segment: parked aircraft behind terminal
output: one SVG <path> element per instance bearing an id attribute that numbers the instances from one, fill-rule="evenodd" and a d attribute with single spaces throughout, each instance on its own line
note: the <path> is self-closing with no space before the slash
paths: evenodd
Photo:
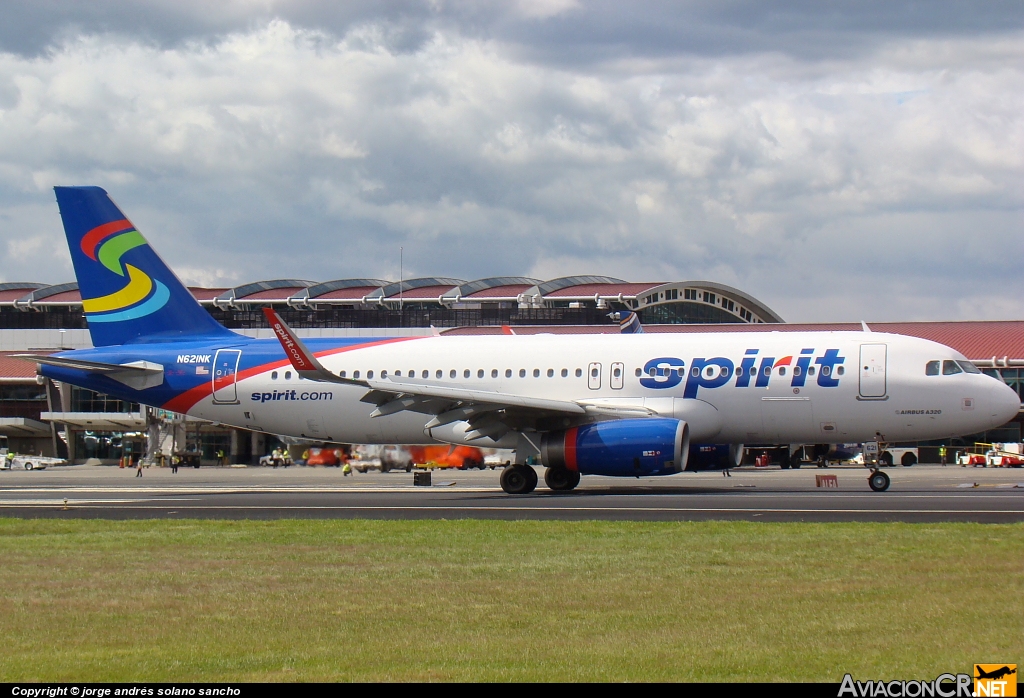
<path id="1" fill-rule="evenodd" d="M 945 438 L 1001 426 L 1018 413 L 1019 396 L 1001 382 L 984 375 L 954 349 L 922 339 L 871 332 L 812 332 L 671 334 L 442 336 L 403 338 L 299 339 L 271 309 L 265 311 L 278 339 L 256 340 L 233 333 L 216 322 L 196 301 L 102 189 L 95 187 L 56 187 L 56 194 L 95 348 L 34 357 L 42 375 L 128 400 L 244 428 L 328 442 L 400 444 L 439 443 L 515 449 L 516 464 L 504 470 L 500 484 L 509 493 L 530 493 L 537 484 L 536 471 L 524 463 L 535 456 L 546 466 L 545 483 L 557 491 L 575 488 L 582 474 L 640 477 L 739 464 L 744 443 L 824 443 Z M 875 490 L 888 488 L 888 478 L 879 470 L 870 482 Z"/>

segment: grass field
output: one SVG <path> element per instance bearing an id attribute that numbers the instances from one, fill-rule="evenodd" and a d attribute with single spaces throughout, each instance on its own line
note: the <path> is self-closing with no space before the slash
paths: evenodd
<path id="1" fill-rule="evenodd" d="M 437 521 L 76 521 L 0 519 L 0 681 L 494 680 L 839 680 L 846 671 L 858 678 L 932 678 L 942 671 L 968 671 L 972 663 L 1024 661 L 1024 525 L 792 524 Z"/>

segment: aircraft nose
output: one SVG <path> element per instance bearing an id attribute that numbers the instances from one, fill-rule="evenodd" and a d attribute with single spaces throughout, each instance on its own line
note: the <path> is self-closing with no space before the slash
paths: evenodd
<path id="1" fill-rule="evenodd" d="M 1021 407 L 1021 401 L 1016 391 L 1015 391 L 1004 383 L 1000 382 L 992 386 L 994 389 L 990 399 L 993 407 L 993 417 L 997 417 L 1002 421 L 999 423 L 1005 423 L 1016 417 Z"/>

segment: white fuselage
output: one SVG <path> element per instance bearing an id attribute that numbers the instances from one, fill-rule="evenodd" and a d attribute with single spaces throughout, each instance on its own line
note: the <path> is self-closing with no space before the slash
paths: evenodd
<path id="1" fill-rule="evenodd" d="M 1020 404 L 1015 393 L 999 381 L 982 374 L 925 375 L 928 361 L 966 360 L 948 346 L 900 335 L 858 332 L 714 332 L 617 335 L 441 336 L 357 346 L 318 354 L 325 368 L 346 378 L 371 378 L 528 397 L 645 408 L 688 422 L 692 443 L 822 443 L 927 440 L 980 432 L 1003 424 L 1016 414 Z M 360 400 L 368 393 L 365 387 L 301 379 L 287 366 L 238 379 L 236 404 L 218 404 L 210 397 L 193 406 L 189 414 L 223 423 L 297 437 L 351 443 L 418 443 L 462 441 L 459 423 L 425 431 L 430 415 L 408 411 L 371 418 L 374 405 Z M 478 445 L 512 446 L 507 437 L 504 441 L 477 440 Z"/>

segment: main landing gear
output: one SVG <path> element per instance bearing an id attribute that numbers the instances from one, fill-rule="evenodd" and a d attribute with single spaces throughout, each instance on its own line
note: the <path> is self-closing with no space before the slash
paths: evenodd
<path id="1" fill-rule="evenodd" d="M 870 473 L 868 482 L 870 487 L 873 491 L 880 492 L 886 491 L 890 485 L 890 479 L 887 474 L 879 470 L 874 470 Z"/>
<path id="2" fill-rule="evenodd" d="M 580 483 L 580 474 L 576 471 L 571 471 L 566 468 L 547 468 L 544 477 L 545 482 L 550 489 L 556 491 L 571 491 Z"/>
<path id="3" fill-rule="evenodd" d="M 500 483 L 503 491 L 509 494 L 527 494 L 533 491 L 536 487 L 538 483 L 538 477 L 534 468 L 527 465 L 514 465 L 505 467 L 500 476 Z"/>

